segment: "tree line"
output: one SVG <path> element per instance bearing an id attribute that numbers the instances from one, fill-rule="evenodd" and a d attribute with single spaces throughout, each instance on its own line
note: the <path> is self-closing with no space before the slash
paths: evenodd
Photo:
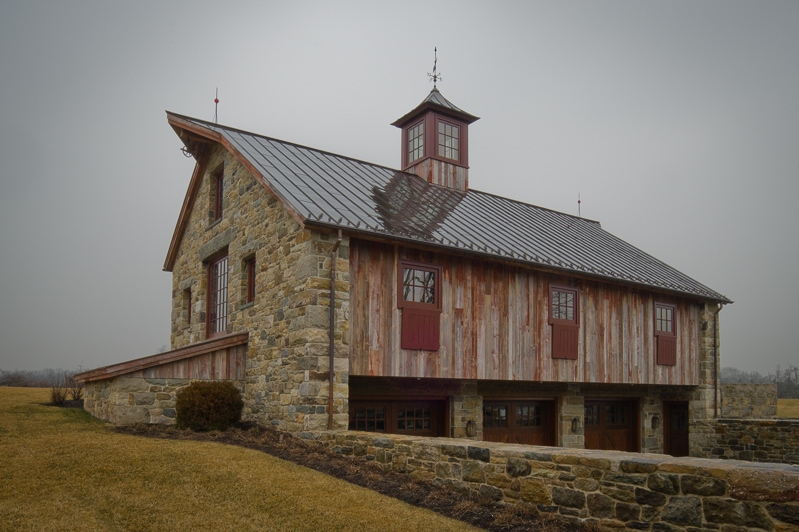
<path id="1" fill-rule="evenodd" d="M 778 387 L 778 397 L 783 398 L 799 398 L 799 367 L 789 365 L 784 369 L 777 365 L 775 371 L 764 375 L 756 371 L 743 371 L 733 367 L 723 367 L 720 373 L 720 379 L 722 383 L 752 383 L 757 384 L 772 383 L 776 383 Z"/>

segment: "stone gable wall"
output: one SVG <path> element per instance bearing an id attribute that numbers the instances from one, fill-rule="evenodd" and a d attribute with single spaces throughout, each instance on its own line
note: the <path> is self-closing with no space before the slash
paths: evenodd
<path id="1" fill-rule="evenodd" d="M 284 431 L 327 429 L 328 407 L 330 253 L 336 241 L 336 235 L 303 228 L 263 186 L 224 148 L 217 146 L 211 154 L 179 250 L 173 271 L 172 349 L 206 339 L 207 260 L 216 254 L 228 252 L 228 332 L 250 331 L 247 358 L 244 418 L 276 426 Z M 337 252 L 336 294 L 334 426 L 344 429 L 348 421 L 347 386 L 349 367 L 349 282 L 348 241 L 345 237 Z M 222 168 L 224 172 L 223 214 L 220 221 L 210 221 L 211 176 Z M 246 303 L 246 277 L 245 260 L 254 256 L 256 264 L 256 293 L 254 302 Z M 186 290 L 191 290 L 191 323 L 187 319 Z"/>
<path id="2" fill-rule="evenodd" d="M 556 514 L 566 519 L 599 525 L 607 530 L 641 530 L 661 532 L 694 532 L 716 530 L 735 532 L 747 530 L 799 530 L 799 467 L 782 464 L 761 464 L 616 452 L 540 447 L 445 439 L 430 439 L 357 432 L 301 433 L 306 438 L 321 441 L 338 453 L 373 461 L 386 470 L 397 471 L 459 491 L 510 504 L 522 505 L 545 514 Z"/>
<path id="3" fill-rule="evenodd" d="M 721 418 L 772 419 L 777 417 L 778 384 L 750 384 L 722 384 L 722 403 Z"/>

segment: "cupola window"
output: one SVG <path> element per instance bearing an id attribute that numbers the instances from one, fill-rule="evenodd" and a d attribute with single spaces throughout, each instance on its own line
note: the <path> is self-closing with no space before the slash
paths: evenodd
<path id="1" fill-rule="evenodd" d="M 408 162 L 411 163 L 421 158 L 424 153 L 424 120 L 409 128 L 407 136 L 408 140 Z"/>
<path id="2" fill-rule="evenodd" d="M 440 120 L 438 123 L 438 156 L 448 159 L 459 160 L 459 127 Z"/>

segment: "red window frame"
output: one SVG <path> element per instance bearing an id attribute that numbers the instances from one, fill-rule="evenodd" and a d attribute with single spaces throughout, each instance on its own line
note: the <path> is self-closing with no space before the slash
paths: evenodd
<path id="1" fill-rule="evenodd" d="M 401 329 L 401 349 L 436 351 L 440 349 L 440 327 L 442 270 L 440 266 L 408 260 L 398 260 L 397 303 L 402 312 Z M 432 289 L 426 287 L 427 279 L 420 279 L 417 274 L 408 272 L 419 272 L 432 274 Z M 432 302 L 419 301 L 416 299 L 426 299 L 432 295 Z M 407 298 L 409 289 L 411 297 Z"/>
<path id="2" fill-rule="evenodd" d="M 227 333 L 228 314 L 228 292 L 229 280 L 228 255 L 222 255 L 209 263 L 208 272 L 207 322 L 207 337 L 209 338 L 225 334 Z"/>
<path id="3" fill-rule="evenodd" d="M 436 122 L 436 136 L 437 140 L 436 147 L 436 153 L 439 159 L 460 162 L 460 134 L 462 127 L 460 124 L 444 120 L 440 118 Z M 446 127 L 452 128 L 449 131 L 454 131 L 454 135 L 446 135 Z M 446 154 L 448 149 L 451 153 L 455 157 L 451 157 Z M 451 139 L 450 143 L 447 142 L 447 139 Z M 441 131 L 443 126 L 444 132 Z"/>
<path id="4" fill-rule="evenodd" d="M 244 261 L 246 277 L 246 287 L 245 302 L 250 303 L 254 302 L 256 290 L 256 264 L 255 257 L 250 257 Z"/>
<path id="5" fill-rule="evenodd" d="M 579 299 L 579 289 L 575 287 L 556 285 L 552 284 L 549 288 L 549 323 L 552 327 L 551 356 L 555 359 L 565 359 L 574 360 L 578 359 L 579 323 L 580 308 Z M 565 312 L 566 317 L 561 317 Z"/>
<path id="6" fill-rule="evenodd" d="M 211 222 L 221 219 L 223 211 L 224 178 L 224 170 L 219 170 L 212 175 L 212 186 L 211 190 L 212 194 L 211 203 Z"/>
<path id="7" fill-rule="evenodd" d="M 407 162 L 406 164 L 409 165 L 423 158 L 425 154 L 425 148 L 424 144 L 425 138 L 425 122 L 424 119 L 414 123 L 406 128 L 406 150 L 405 155 Z M 418 134 L 414 136 L 414 132 L 418 127 Z M 413 142 L 418 139 L 418 143 Z"/>
<path id="8" fill-rule="evenodd" d="M 657 365 L 676 365 L 677 336 L 676 334 L 677 314 L 676 305 L 659 302 L 655 302 L 653 320 L 655 339 L 656 361 Z"/>

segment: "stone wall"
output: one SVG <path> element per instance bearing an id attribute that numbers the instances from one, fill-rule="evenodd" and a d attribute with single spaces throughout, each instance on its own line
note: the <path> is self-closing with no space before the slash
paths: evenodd
<path id="1" fill-rule="evenodd" d="M 750 420 L 721 419 L 694 423 L 690 429 L 696 434 L 696 440 L 701 442 L 700 448 L 692 450 L 692 456 L 741 460 L 757 462 L 770 462 L 799 464 L 799 420 Z"/>
<path id="2" fill-rule="evenodd" d="M 208 260 L 223 253 L 228 255 L 228 332 L 249 331 L 246 377 L 244 418 L 290 431 L 326 429 L 328 421 L 329 373 L 329 319 L 331 252 L 336 243 L 336 235 L 303 228 L 236 158 L 219 145 L 210 154 L 173 267 L 172 349 L 205 340 Z M 336 282 L 335 372 L 333 418 L 335 427 L 345 429 L 348 422 L 348 377 L 349 241 L 345 237 L 338 248 L 336 258 Z M 209 215 L 212 176 L 223 169 L 223 207 L 221 219 L 213 221 Z M 246 288 L 246 262 L 253 258 L 256 266 L 255 300 L 248 303 Z"/>
<path id="3" fill-rule="evenodd" d="M 722 393 L 722 401 L 721 418 L 770 419 L 776 418 L 777 412 L 778 390 L 777 384 L 725 384 L 721 385 Z"/>
<path id="4" fill-rule="evenodd" d="M 761 464 L 628 453 L 514 445 L 447 439 L 430 439 L 357 432 L 301 433 L 304 438 L 320 440 L 336 452 L 373 461 L 385 469 L 405 473 L 416 479 L 429 480 L 457 491 L 534 509 L 545 514 L 556 514 L 564 518 L 598 525 L 609 530 L 642 530 L 662 532 L 692 532 L 716 530 L 735 532 L 750 530 L 799 530 L 799 467 L 782 464 Z"/>
<path id="5" fill-rule="evenodd" d="M 181 379 L 164 379 L 117 377 L 109 379 L 87 382 L 84 391 L 84 409 L 97 418 L 119 425 L 126 425 L 138 423 L 175 424 L 175 402 L 177 391 L 190 384 L 191 380 Z"/>

